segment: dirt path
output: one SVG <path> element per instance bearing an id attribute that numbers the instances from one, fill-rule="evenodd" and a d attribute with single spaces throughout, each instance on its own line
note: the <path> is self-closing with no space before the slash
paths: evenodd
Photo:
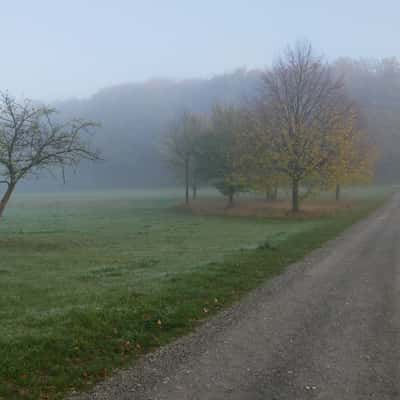
<path id="1" fill-rule="evenodd" d="M 81 395 L 73 399 L 196 400 L 210 400 L 229 399 L 235 400 L 324 399 L 335 400 L 400 399 L 400 196 L 396 196 L 387 206 L 366 220 L 359 223 L 337 239 L 309 256 L 305 261 L 293 266 L 284 274 L 251 293 L 238 305 L 210 320 L 193 334 L 145 358 L 133 368 L 119 373 L 115 377 L 99 385 L 91 394 Z"/>

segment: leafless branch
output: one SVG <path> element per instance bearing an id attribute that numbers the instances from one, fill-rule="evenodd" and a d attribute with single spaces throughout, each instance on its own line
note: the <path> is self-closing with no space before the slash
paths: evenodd
<path id="1" fill-rule="evenodd" d="M 76 120 L 60 122 L 54 118 L 56 110 L 46 106 L 36 104 L 28 100 L 18 102 L 7 93 L 0 93 L 0 178 L 4 178 L 0 182 L 7 185 L 9 191 L 14 189 L 17 183 L 28 175 L 44 169 L 51 170 L 58 167 L 63 168 L 69 166 L 76 167 L 81 160 L 96 160 L 100 159 L 98 151 L 92 150 L 88 136 L 91 130 L 98 125 L 90 121 Z M 8 201 L 7 191 L 0 203 L 0 216 L 4 205 L 4 201 Z"/>

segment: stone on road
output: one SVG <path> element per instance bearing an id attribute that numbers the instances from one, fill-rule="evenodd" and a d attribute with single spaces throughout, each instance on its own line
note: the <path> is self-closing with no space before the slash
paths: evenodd
<path id="1" fill-rule="evenodd" d="M 198 400 L 211 400 L 228 399 L 237 400 L 324 399 L 331 400 L 400 399 L 400 196 L 395 196 L 386 206 L 301 262 L 292 266 L 283 274 L 251 293 L 239 304 L 209 320 L 194 333 L 146 357 L 130 369 L 118 372 L 114 377 L 97 386 L 91 393 L 80 395 L 73 399 Z"/>

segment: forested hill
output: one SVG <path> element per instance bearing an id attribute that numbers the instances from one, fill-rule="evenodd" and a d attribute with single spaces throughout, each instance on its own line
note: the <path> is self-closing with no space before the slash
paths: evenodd
<path id="1" fill-rule="evenodd" d="M 60 184 L 61 180 L 53 177 L 30 181 L 25 187 L 32 189 L 72 189 L 151 187 L 174 183 L 174 178 L 166 167 L 160 154 L 164 136 L 171 120 L 184 110 L 202 112 L 208 112 L 214 104 L 219 102 L 228 104 L 241 102 L 254 95 L 259 82 L 260 72 L 239 70 L 235 72 L 207 79 L 197 79 L 181 81 L 175 81 L 164 79 L 153 80 L 139 84 L 126 84 L 103 89 L 86 100 L 72 100 L 55 104 L 63 117 L 79 117 L 99 122 L 101 126 L 93 138 L 94 144 L 100 148 L 103 161 L 80 166 L 76 173 L 68 172 L 66 185 Z"/>
<path id="2" fill-rule="evenodd" d="M 99 122 L 101 126 L 93 139 L 96 146 L 101 150 L 104 161 L 89 165 L 82 165 L 76 173 L 68 172 L 66 185 L 60 184 L 60 178 L 39 179 L 29 182 L 25 187 L 35 190 L 52 189 L 74 189 L 150 187 L 171 184 L 175 180 L 162 161 L 160 150 L 169 121 L 181 111 L 208 112 L 215 103 L 239 103 L 252 98 L 257 92 L 257 88 L 260 83 L 260 71 L 239 70 L 234 72 L 207 79 L 198 79 L 179 81 L 160 79 L 138 84 L 126 84 L 103 89 L 86 100 L 72 100 L 56 104 L 62 115 L 69 117 L 81 117 Z M 356 61 L 348 59 L 341 59 L 334 64 L 339 73 L 344 74 L 351 97 L 356 100 L 368 119 L 368 130 L 380 149 L 380 160 L 377 167 L 377 179 L 381 181 L 400 182 L 400 66 L 396 59 L 389 59 L 370 61 Z"/>

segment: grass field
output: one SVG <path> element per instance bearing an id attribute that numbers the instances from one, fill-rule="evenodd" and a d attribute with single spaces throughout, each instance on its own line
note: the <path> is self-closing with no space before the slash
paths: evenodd
<path id="1" fill-rule="evenodd" d="M 171 206 L 177 203 L 176 192 L 123 191 L 16 196 L 0 223 L 0 399 L 60 399 L 66 391 L 85 388 L 110 374 L 111 369 L 124 364 L 143 353 L 193 328 L 199 320 L 238 299 L 241 294 L 281 271 L 285 266 L 332 237 L 382 202 L 384 190 L 352 192 L 352 198 L 357 200 L 355 208 L 338 211 L 334 216 L 310 219 L 230 217 L 193 215 L 177 211 Z"/>

